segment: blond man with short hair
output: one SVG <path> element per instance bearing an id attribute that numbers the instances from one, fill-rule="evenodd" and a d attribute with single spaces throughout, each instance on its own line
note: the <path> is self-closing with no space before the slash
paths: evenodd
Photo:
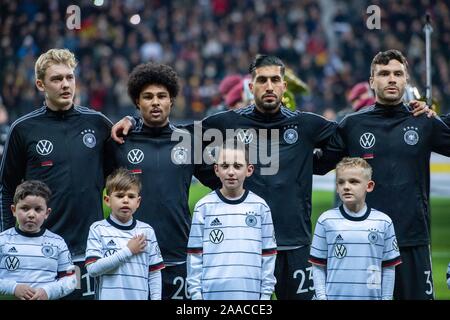
<path id="1" fill-rule="evenodd" d="M 13 199 L 14 190 L 22 180 L 42 180 L 54 191 L 49 203 L 54 213 L 45 221 L 45 227 L 63 237 L 68 246 L 75 264 L 82 269 L 81 276 L 78 280 L 82 288 L 77 290 L 68 298 L 83 297 L 93 297 L 93 285 L 83 269 L 84 263 L 84 256 L 89 227 L 93 222 L 102 219 L 102 202 L 101 193 L 104 183 L 104 173 L 106 166 L 104 156 L 104 147 L 109 136 L 111 122 L 102 114 L 88 108 L 74 105 L 74 97 L 76 84 L 74 71 L 77 63 L 74 54 L 66 49 L 50 49 L 38 58 L 35 65 L 36 86 L 44 95 L 44 103 L 34 111 L 21 117 L 12 124 L 6 144 L 1 168 L 0 223 L 0 232 L 14 226 L 14 219 L 10 209 Z"/>

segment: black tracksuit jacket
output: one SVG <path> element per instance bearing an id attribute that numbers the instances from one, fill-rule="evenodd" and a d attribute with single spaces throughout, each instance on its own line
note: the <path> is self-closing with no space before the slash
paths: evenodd
<path id="1" fill-rule="evenodd" d="M 297 111 L 293 112 L 283 106 L 277 113 L 273 114 L 260 113 L 254 104 L 244 108 L 215 114 L 203 120 L 202 124 L 204 130 L 211 128 L 220 129 L 225 137 L 226 129 L 243 129 L 239 136 L 244 138 L 250 144 L 250 150 L 255 147 L 258 140 L 260 150 L 265 143 L 261 141 L 265 129 L 270 140 L 270 145 L 275 144 L 279 145 L 278 172 L 273 175 L 261 175 L 261 169 L 266 166 L 258 158 L 253 175 L 246 179 L 244 186 L 264 199 L 268 204 L 271 210 L 277 243 L 278 246 L 292 246 L 309 245 L 311 240 L 311 205 L 313 162 L 313 149 L 324 146 L 335 131 L 337 124 L 313 113 Z M 253 132 L 247 129 L 255 129 Z M 278 139 L 275 137 L 278 132 Z"/>
<path id="2" fill-rule="evenodd" d="M 395 106 L 385 106 L 376 104 L 361 111 L 346 116 L 340 123 L 337 131 L 326 148 L 323 156 L 317 164 L 316 170 L 322 174 L 329 170 L 333 169 L 337 161 L 343 156 L 361 157 L 367 160 L 373 169 L 374 191 L 367 194 L 367 205 L 385 213 L 392 218 L 399 246 L 409 246 L 426 245 L 430 243 L 430 208 L 429 201 L 430 179 L 430 155 L 432 151 L 443 155 L 450 156 L 450 128 L 438 118 L 427 118 L 425 114 L 418 117 L 412 116 L 408 106 L 402 103 Z"/>
<path id="3" fill-rule="evenodd" d="M 158 243 L 165 263 L 168 264 L 186 261 L 186 251 L 191 219 L 188 204 L 189 189 L 193 174 L 202 182 L 209 185 L 200 172 L 201 165 L 195 165 L 192 156 L 191 148 L 192 136 L 188 130 L 179 129 L 170 124 L 160 128 L 156 127 L 147 127 L 138 119 L 136 128 L 127 136 L 125 143 L 121 145 L 111 142 L 108 146 L 107 156 L 112 160 L 113 168 L 123 167 L 139 175 L 142 183 L 141 194 L 142 198 L 140 206 L 134 215 L 136 219 L 148 223 L 154 228 Z M 171 137 L 174 131 L 182 137 L 187 144 L 182 146 L 179 142 L 183 139 L 172 141 Z"/>
<path id="4" fill-rule="evenodd" d="M 103 218 L 102 211 L 102 193 L 106 164 L 104 167 L 104 149 L 106 142 L 110 136 L 111 123 L 103 114 L 84 107 L 74 106 L 67 111 L 55 112 L 44 106 L 16 120 L 11 127 L 7 140 L 1 165 L 0 222 L 1 232 L 15 225 L 15 220 L 10 209 L 16 187 L 24 180 L 40 180 L 46 183 L 52 191 L 52 195 L 49 206 L 53 209 L 43 226 L 63 237 L 73 255 L 84 254 L 90 225 L 94 222 Z"/>

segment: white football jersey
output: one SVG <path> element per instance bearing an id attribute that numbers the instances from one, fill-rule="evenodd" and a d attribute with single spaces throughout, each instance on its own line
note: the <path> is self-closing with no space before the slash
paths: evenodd
<path id="1" fill-rule="evenodd" d="M 109 218 L 100 221 L 95 222 L 90 228 L 87 244 L 86 255 L 86 265 L 87 265 L 99 259 L 113 255 L 119 250 L 126 247 L 129 241 L 135 236 L 142 234 L 146 234 L 147 244 L 145 252 L 129 257 L 125 263 L 121 263 L 118 267 L 95 278 L 97 299 L 102 300 L 149 300 L 149 272 L 159 270 L 165 267 L 162 258 L 153 228 L 147 224 L 133 218 L 133 223 L 129 226 L 122 226 L 115 223 Z"/>
<path id="2" fill-rule="evenodd" d="M 201 292 L 204 300 L 259 300 L 262 292 L 272 292 L 276 281 L 273 275 L 274 264 L 263 264 L 263 255 L 276 255 L 276 244 L 272 219 L 269 207 L 262 198 L 247 190 L 239 200 L 228 200 L 218 191 L 213 191 L 199 201 L 195 207 L 188 245 L 188 253 L 202 253 L 203 259 L 201 281 Z M 263 270 L 264 266 L 272 270 Z"/>
<path id="3" fill-rule="evenodd" d="M 394 266 L 401 263 L 400 255 L 392 221 L 387 215 L 374 209 L 368 208 L 365 214 L 361 217 L 356 218 L 347 214 L 342 206 L 324 212 L 319 218 L 316 226 L 311 248 L 310 262 L 320 265 L 326 265 L 326 294 L 329 300 L 352 300 L 381 299 L 381 276 L 383 267 Z"/>
<path id="4" fill-rule="evenodd" d="M 46 229 L 42 229 L 39 233 L 33 234 L 26 233 L 15 227 L 0 233 L 0 279 L 9 280 L 13 280 L 19 284 L 26 284 L 32 287 L 42 287 L 43 285 L 55 282 L 59 277 L 74 273 L 74 267 L 71 259 L 71 255 L 65 242 L 62 237 Z"/>

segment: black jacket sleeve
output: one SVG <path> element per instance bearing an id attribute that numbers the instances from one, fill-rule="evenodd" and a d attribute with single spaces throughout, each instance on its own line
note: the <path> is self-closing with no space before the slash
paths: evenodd
<path id="1" fill-rule="evenodd" d="M 334 122 L 329 122 L 323 126 L 325 127 L 316 135 L 319 142 L 317 146 L 322 148 L 320 151 L 314 153 L 313 169 L 313 173 L 317 175 L 323 175 L 334 169 L 336 165 L 346 154 L 346 149 L 344 139 L 342 134 L 344 123 L 342 122 L 338 125 Z"/>
<path id="2" fill-rule="evenodd" d="M 117 168 L 116 158 L 115 156 L 117 147 L 116 145 L 117 143 L 111 138 L 110 138 L 105 142 L 105 146 L 104 151 L 105 149 L 104 158 L 104 166 L 103 164 L 104 175 L 105 179 L 109 174 L 111 174 L 113 170 Z"/>
<path id="3" fill-rule="evenodd" d="M 0 173 L 1 179 L 0 218 L 0 232 L 4 231 L 14 226 L 16 224 L 10 208 L 13 203 L 13 199 L 16 187 L 20 184 L 25 176 L 25 172 L 27 163 L 26 152 L 25 146 L 21 135 L 14 125 L 10 130 L 5 147 L 1 167 L 1 171 Z"/>
<path id="4" fill-rule="evenodd" d="M 450 112 L 449 114 L 441 116 L 442 121 L 448 126 L 450 127 Z"/>
<path id="5" fill-rule="evenodd" d="M 200 123 L 196 123 L 197 127 L 193 124 L 186 125 L 177 127 L 187 130 L 190 134 L 192 138 L 192 142 L 191 145 L 193 152 L 198 152 L 201 150 L 202 154 L 197 156 L 198 159 L 195 159 L 194 153 L 192 161 L 195 163 L 194 170 L 194 176 L 204 185 L 214 190 L 215 189 L 220 187 L 221 183 L 219 179 L 215 174 L 213 164 L 206 164 L 203 158 L 203 156 L 207 143 L 203 142 L 203 134 L 206 129 L 203 126 L 204 122 L 202 122 L 202 128 L 199 127 Z M 201 143 L 201 149 L 197 150 L 194 146 Z M 201 163 L 198 163 L 196 160 L 200 159 L 201 156 Z"/>
<path id="6" fill-rule="evenodd" d="M 432 151 L 446 156 L 450 156 L 450 127 L 443 122 L 440 118 L 432 118 L 433 123 L 432 146 Z"/>

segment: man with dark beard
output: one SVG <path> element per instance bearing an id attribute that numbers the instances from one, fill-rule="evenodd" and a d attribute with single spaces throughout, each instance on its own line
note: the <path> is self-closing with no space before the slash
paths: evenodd
<path id="1" fill-rule="evenodd" d="M 323 147 L 334 132 L 337 124 L 315 114 L 297 111 L 292 112 L 280 102 L 288 86 L 284 80 L 285 68 L 284 63 L 276 56 L 258 55 L 251 64 L 249 70 L 252 76 L 249 87 L 255 97 L 255 103 L 241 109 L 224 112 L 210 116 L 202 121 L 203 132 L 209 129 L 217 129 L 225 138 L 227 129 L 232 129 L 241 141 L 250 145 L 250 156 L 254 150 L 258 151 L 259 159 L 254 159 L 255 173 L 245 182 L 244 186 L 266 200 L 271 209 L 274 223 L 278 252 L 275 270 L 277 281 L 275 291 L 278 299 L 311 299 L 314 293 L 311 270 L 311 265 L 308 261 L 311 237 L 311 204 L 313 161 L 313 150 L 317 147 Z M 118 141 L 124 141 L 115 134 L 122 131 L 126 134 L 130 127 L 129 121 L 124 119 L 116 125 L 112 135 Z M 268 165 L 261 156 L 261 150 L 267 151 L 273 161 Z M 207 186 L 214 189 L 220 186 L 220 181 L 216 179 Z M 215 229 L 221 229 L 226 236 L 226 226 L 215 226 Z M 214 175 L 211 165 L 210 174 Z"/>

